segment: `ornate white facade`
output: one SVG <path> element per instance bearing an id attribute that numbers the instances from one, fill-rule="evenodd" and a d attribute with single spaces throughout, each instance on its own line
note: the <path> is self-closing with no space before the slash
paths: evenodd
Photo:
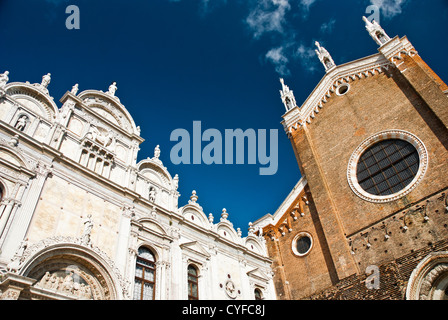
<path id="1" fill-rule="evenodd" d="M 240 229 L 235 230 L 224 208 L 219 221 L 214 221 L 214 217 L 205 215 L 194 190 L 188 204 L 178 207 L 178 175 L 172 177 L 160 159 L 160 147 L 155 148 L 154 157 L 136 163 L 139 146 L 144 140 L 140 135 L 140 129 L 115 94 L 117 87 L 114 82 L 107 92 L 88 90 L 79 93 L 77 84 L 61 98 L 62 107 L 58 107 L 48 92 L 51 74 L 44 75 L 41 83 L 17 82 L 10 83 L 7 71 L 0 76 L 0 185 L 1 195 L 0 218 L 0 298 L 5 299 L 140 299 L 140 290 L 137 286 L 137 260 L 142 247 L 151 252 L 153 269 L 145 297 L 157 299 L 187 299 L 192 290 L 201 299 L 255 299 L 255 293 L 265 299 L 275 299 L 270 260 L 267 256 L 263 238 L 259 237 L 251 225 L 247 237 L 242 237 Z M 192 267 L 197 271 L 196 285 L 189 282 L 188 270 Z"/>

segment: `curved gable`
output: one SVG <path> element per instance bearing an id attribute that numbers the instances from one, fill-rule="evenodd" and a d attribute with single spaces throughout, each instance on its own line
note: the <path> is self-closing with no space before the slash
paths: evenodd
<path id="1" fill-rule="evenodd" d="M 210 224 L 205 214 L 197 207 L 199 206 L 191 205 L 186 205 L 181 209 L 182 215 L 185 219 L 193 223 L 202 227 L 206 227 Z"/>
<path id="2" fill-rule="evenodd" d="M 140 135 L 140 131 L 138 130 L 132 117 L 125 107 L 119 102 L 118 98 L 109 95 L 103 92 L 95 90 L 87 90 L 80 93 L 78 96 L 90 110 L 97 114 L 102 118 L 119 127 L 131 135 L 134 134 L 138 136 Z"/>
<path id="3" fill-rule="evenodd" d="M 24 108 L 38 116 L 39 116 L 49 121 L 53 121 L 58 113 L 58 108 L 54 102 L 52 98 L 31 85 L 27 83 L 11 83 L 6 86 L 7 94 L 16 101 L 21 104 Z"/>
<path id="4" fill-rule="evenodd" d="M 163 226 L 161 225 L 153 219 L 149 218 L 143 218 L 138 221 L 145 229 L 150 230 L 163 235 L 167 235 L 167 233 Z"/>
<path id="5" fill-rule="evenodd" d="M 140 175 L 155 183 L 170 189 L 172 185 L 172 178 L 168 171 L 162 166 L 154 161 L 150 159 L 146 159 L 137 164 L 138 171 Z"/>

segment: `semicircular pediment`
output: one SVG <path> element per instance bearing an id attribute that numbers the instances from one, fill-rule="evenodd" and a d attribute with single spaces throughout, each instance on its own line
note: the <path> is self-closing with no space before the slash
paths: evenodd
<path id="1" fill-rule="evenodd" d="M 193 205 L 185 205 L 181 210 L 183 217 L 187 220 L 191 222 L 200 226 L 205 227 L 209 224 L 208 220 L 206 216 L 197 206 Z"/>
<path id="2" fill-rule="evenodd" d="M 137 166 L 139 174 L 149 180 L 159 184 L 168 188 L 170 188 L 172 184 L 172 178 L 168 171 L 163 167 L 160 164 L 156 163 L 150 159 L 142 160 Z"/>
<path id="3" fill-rule="evenodd" d="M 217 231 L 219 235 L 232 241 L 235 242 L 238 236 L 235 230 L 229 226 L 225 223 L 220 222 L 217 227 Z"/>
<path id="4" fill-rule="evenodd" d="M 15 100 L 22 105 L 28 110 L 37 115 L 49 121 L 53 121 L 58 113 L 58 108 L 54 102 L 50 97 L 31 85 L 26 83 L 11 83 L 6 86 L 7 94 Z"/>
<path id="5" fill-rule="evenodd" d="M 113 124 L 119 127 L 130 134 L 135 134 L 139 136 L 140 134 L 139 130 L 138 130 L 132 117 L 125 107 L 116 99 L 114 97 L 110 96 L 103 92 L 95 90 L 88 90 L 81 92 L 77 97 L 82 100 L 84 104 L 88 106 L 90 110 L 96 113 Z"/>

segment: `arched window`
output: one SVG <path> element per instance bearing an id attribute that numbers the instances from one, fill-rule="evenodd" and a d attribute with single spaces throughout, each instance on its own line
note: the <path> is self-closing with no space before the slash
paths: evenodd
<path id="1" fill-rule="evenodd" d="M 155 266 L 155 256 L 149 249 L 145 247 L 141 247 L 138 251 L 138 255 L 136 263 L 135 281 L 134 288 L 134 300 L 153 300 L 155 291 L 155 275 L 156 271 Z"/>
<path id="2" fill-rule="evenodd" d="M 254 290 L 255 300 L 263 300 L 263 298 L 261 290 L 258 288 L 257 288 Z"/>
<path id="3" fill-rule="evenodd" d="M 197 268 L 193 265 L 189 265 L 188 268 L 188 299 L 191 300 L 197 300 L 199 299 L 198 290 L 198 277 L 199 277 Z"/>

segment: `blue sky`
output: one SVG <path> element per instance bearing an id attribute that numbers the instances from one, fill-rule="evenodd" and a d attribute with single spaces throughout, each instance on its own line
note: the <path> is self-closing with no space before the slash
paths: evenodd
<path id="1" fill-rule="evenodd" d="M 448 82 L 448 65 L 445 60 L 447 54 L 448 0 L 384 0 L 333 1 L 323 0 L 130 0 L 0 0 L 0 72 L 10 70 L 10 81 L 40 82 L 42 75 L 51 72 L 50 94 L 58 101 L 75 83 L 79 83 L 80 90 L 95 89 L 106 91 L 112 80 L 117 82 L 117 95 L 141 128 L 144 140 L 138 160 L 153 156 L 154 146 L 161 145 L 161 159 L 172 175 L 180 174 L 180 205 L 187 203 L 192 190 L 196 190 L 206 214 L 212 213 L 218 222 L 223 207 L 227 209 L 230 220 L 246 234 L 248 223 L 276 210 L 300 178 L 300 172 L 290 143 L 280 123 L 284 110 L 279 94 L 281 76 L 294 92 L 298 105 L 302 104 L 325 73 L 314 52 L 314 41 L 318 41 L 331 53 L 336 65 L 377 53 L 377 46 L 366 32 L 362 18 L 368 6 L 374 4 L 380 8 L 380 23 L 390 37 L 407 35 L 422 57 L 444 80 Z M 173 165 L 170 160 L 170 150 L 176 143 L 170 140 L 171 132 L 180 127 L 192 132 L 193 121 L 201 121 L 203 130 L 214 128 L 223 133 L 225 129 L 278 129 L 278 172 L 270 176 L 259 176 L 259 165 Z M 65 26 L 67 6 L 74 4 L 80 8 L 80 30 L 68 30 Z"/>

